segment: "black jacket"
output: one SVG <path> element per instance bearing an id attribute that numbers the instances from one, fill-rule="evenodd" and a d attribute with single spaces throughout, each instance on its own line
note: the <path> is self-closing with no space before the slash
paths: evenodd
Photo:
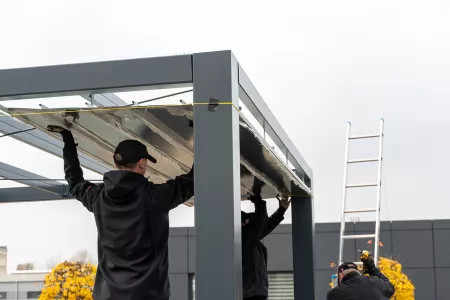
<path id="1" fill-rule="evenodd" d="M 97 300 L 167 300 L 170 296 L 170 287 L 168 277 L 168 245 L 169 225 L 168 212 L 189 199 L 194 195 L 193 168 L 189 174 L 180 176 L 163 184 L 153 184 L 140 174 L 128 171 L 111 171 L 104 174 L 103 184 L 96 185 L 84 180 L 77 154 L 77 150 L 71 134 L 62 134 L 65 144 L 63 152 L 65 175 L 69 185 L 69 191 L 94 215 L 98 232 L 98 268 L 93 297 Z"/>
<path id="2" fill-rule="evenodd" d="M 255 214 L 248 214 L 250 218 L 248 224 L 242 227 L 242 243 L 243 291 L 244 299 L 257 296 L 267 297 L 269 284 L 268 280 L 267 263 L 267 249 L 260 241 L 273 231 L 281 222 L 284 218 L 285 209 L 280 208 L 268 219 L 266 201 L 257 201 L 255 204 Z"/>
<path id="3" fill-rule="evenodd" d="M 369 276 L 364 276 L 357 273 L 350 273 L 345 276 L 337 287 L 328 292 L 327 296 L 327 300 L 387 300 L 391 298 L 395 292 L 395 288 L 391 283 L 377 268 L 373 267 L 369 272 Z"/>

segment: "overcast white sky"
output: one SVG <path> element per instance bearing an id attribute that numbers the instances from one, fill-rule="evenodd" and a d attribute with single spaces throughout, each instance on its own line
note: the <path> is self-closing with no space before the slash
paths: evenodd
<path id="1" fill-rule="evenodd" d="M 384 179 L 382 218 L 393 220 L 450 218 L 450 196 L 447 173 L 450 168 L 449 114 L 450 110 L 450 2 L 445 0 L 389 0 L 367 1 L 354 0 L 246 1 L 41 1 L 0 1 L 0 30 L 1 34 L 0 69 L 45 65 L 169 55 L 176 53 L 231 49 L 314 172 L 316 222 L 339 221 L 340 213 L 346 121 L 352 121 L 355 133 L 377 132 L 379 117 L 386 119 Z M 46 259 L 59 254 L 64 258 L 83 247 L 95 253 L 96 230 L 93 218 L 75 200 L 43 203 L 0 204 L 0 244 L 9 246 L 9 271 L 20 262 L 31 260 L 43 268 Z M 62 162 L 9 138 L 1 138 L 0 143 L 1 161 L 53 178 L 62 176 Z M 193 226 L 193 209 L 181 207 L 171 213 L 171 226 Z M 362 158 L 377 151 L 374 143 L 357 144 L 353 154 Z M 361 207 L 371 207 L 369 194 L 353 195 L 353 202 Z M 375 178 L 364 170 L 358 170 L 358 180 Z M 36 107 L 37 101 L 27 100 L 20 103 L 22 107 Z M 65 106 L 63 102 L 52 101 L 54 105 Z M 271 211 L 277 204 L 270 202 Z"/>

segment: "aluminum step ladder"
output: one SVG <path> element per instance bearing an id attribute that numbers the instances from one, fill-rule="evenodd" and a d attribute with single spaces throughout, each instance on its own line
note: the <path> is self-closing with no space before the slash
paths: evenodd
<path id="1" fill-rule="evenodd" d="M 351 136 L 351 122 L 347 123 L 347 134 L 345 156 L 344 178 L 343 187 L 343 196 L 341 220 L 340 238 L 339 257 L 339 266 L 343 261 L 344 240 L 369 239 L 374 239 L 374 260 L 376 265 L 378 264 L 379 256 L 380 215 L 381 190 L 382 174 L 382 163 L 384 128 L 384 120 L 381 118 L 379 134 L 359 135 Z M 345 235 L 346 216 L 349 214 L 360 213 L 365 213 L 368 212 L 376 212 L 375 231 L 373 234 L 349 235 Z M 364 188 L 366 187 L 377 187 L 376 206 L 366 209 L 347 209 L 346 205 L 347 199 L 347 189 L 354 188 Z M 366 163 L 369 162 L 378 162 L 378 169 L 377 181 L 373 183 L 349 184 L 347 182 L 348 165 L 358 163 Z M 373 138 L 379 138 L 378 151 L 378 156 L 374 158 L 358 159 L 349 160 L 348 156 L 349 154 L 349 143 L 351 140 L 364 139 L 370 139 Z"/>

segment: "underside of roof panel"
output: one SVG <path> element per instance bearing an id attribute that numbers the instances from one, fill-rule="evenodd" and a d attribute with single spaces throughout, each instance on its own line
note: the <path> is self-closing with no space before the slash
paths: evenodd
<path id="1" fill-rule="evenodd" d="M 167 106 L 160 105 L 151 108 L 135 106 L 124 108 L 114 107 L 67 109 L 38 109 L 8 108 L 7 112 L 20 120 L 52 135 L 57 139 L 61 139 L 60 135 L 46 131 L 47 125 L 58 125 L 71 130 L 78 145 L 78 150 L 114 168 L 113 154 L 116 146 L 120 141 L 127 139 L 136 139 L 146 145 L 149 153 L 158 160 L 157 164 L 149 164 L 147 175 L 152 182 L 161 183 L 189 171 L 193 163 L 193 128 L 188 126 L 190 120 L 194 120 L 193 105 Z M 310 194 L 309 190 L 296 176 L 276 155 L 245 119 L 241 116 L 240 123 L 241 174 L 241 194 L 245 195 L 251 192 L 255 176 L 265 183 L 262 192 L 263 198 L 272 198 L 279 194 L 291 195 L 291 181 L 306 195 Z M 186 204 L 193 205 L 193 198 Z"/>

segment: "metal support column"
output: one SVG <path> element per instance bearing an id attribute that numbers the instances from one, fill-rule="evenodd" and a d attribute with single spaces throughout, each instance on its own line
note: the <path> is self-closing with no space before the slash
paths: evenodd
<path id="1" fill-rule="evenodd" d="M 241 201 L 240 188 L 240 158 L 238 98 L 238 64 L 231 51 L 220 51 L 207 53 L 193 54 L 194 112 L 195 116 L 194 129 L 195 188 L 196 263 L 196 300 L 225 300 L 242 299 L 241 223 L 240 218 Z"/>
<path id="2" fill-rule="evenodd" d="M 312 198 L 308 198 L 304 196 L 293 196 L 291 201 L 292 217 L 292 234 L 293 256 L 294 290 L 294 300 L 312 300 L 316 299 L 315 294 L 315 248 L 314 239 L 315 233 L 314 210 L 314 203 Z"/>

